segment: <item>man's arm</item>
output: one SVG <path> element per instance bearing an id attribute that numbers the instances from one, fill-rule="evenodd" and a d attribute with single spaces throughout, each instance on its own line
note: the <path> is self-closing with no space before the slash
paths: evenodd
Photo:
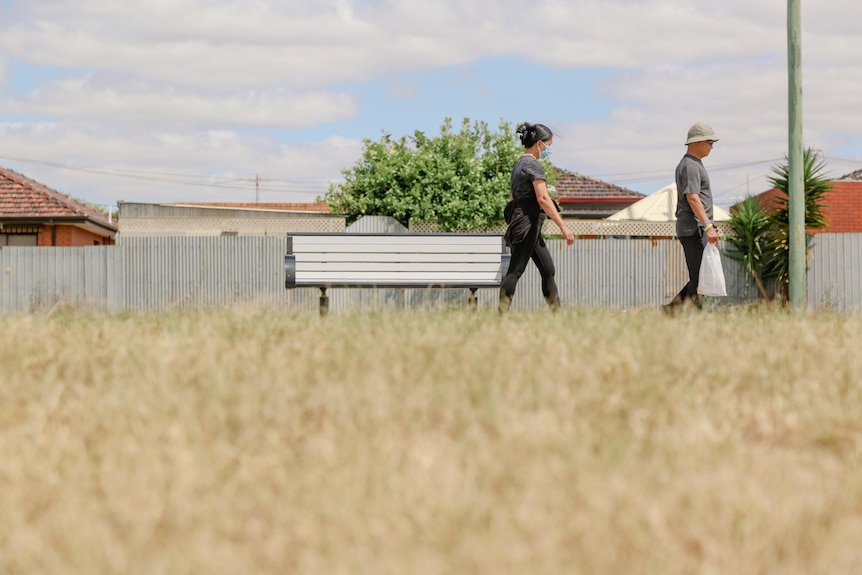
<path id="1" fill-rule="evenodd" d="M 700 197 L 697 193 L 686 193 L 685 196 L 698 221 L 701 225 L 709 219 Z M 708 242 L 713 243 L 718 243 L 719 239 L 719 236 L 714 225 L 711 225 L 706 231 L 706 237 Z"/>

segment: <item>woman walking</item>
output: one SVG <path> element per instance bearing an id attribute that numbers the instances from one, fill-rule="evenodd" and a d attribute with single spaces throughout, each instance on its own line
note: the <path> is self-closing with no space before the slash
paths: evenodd
<path id="1" fill-rule="evenodd" d="M 518 282 L 531 258 L 537 267 L 542 279 L 542 292 L 547 302 L 555 312 L 561 306 L 555 280 L 555 266 L 541 233 L 546 214 L 559 227 L 568 245 L 574 244 L 573 232 L 566 226 L 548 193 L 544 168 L 541 160 L 550 156 L 554 133 L 544 125 L 523 123 L 516 129 L 525 150 L 514 166 L 511 177 L 511 198 L 506 210 L 506 220 L 509 224 L 506 233 L 506 242 L 511 248 L 511 259 L 507 273 L 501 284 L 499 307 L 501 313 L 508 311 Z"/>

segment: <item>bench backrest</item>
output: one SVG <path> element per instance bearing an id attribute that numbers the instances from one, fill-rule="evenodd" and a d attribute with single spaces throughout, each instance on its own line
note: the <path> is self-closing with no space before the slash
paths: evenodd
<path id="1" fill-rule="evenodd" d="M 461 287 L 475 288 L 499 286 L 508 266 L 509 257 L 502 234 L 342 234 L 298 233 L 288 235 L 288 252 L 285 258 L 286 288 L 303 287 Z"/>

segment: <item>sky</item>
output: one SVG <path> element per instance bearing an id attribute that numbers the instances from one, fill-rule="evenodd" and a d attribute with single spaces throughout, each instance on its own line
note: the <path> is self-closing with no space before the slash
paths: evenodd
<path id="1" fill-rule="evenodd" d="M 787 3 L 769 0 L 373 0 L 0 0 L 0 164 L 60 191 L 93 204 L 116 207 L 117 202 L 311 202 L 321 196 L 361 158 L 364 139 L 438 132 L 446 118 L 487 122 L 495 131 L 500 123 L 544 123 L 555 132 L 552 161 L 556 166 L 648 194 L 672 182 L 688 128 L 697 121 L 712 125 L 720 139 L 706 163 L 717 205 L 725 207 L 769 188 L 767 178 L 787 153 Z M 833 178 L 862 168 L 862 3 L 857 0 L 802 0 L 803 121 L 805 145 L 820 151 Z"/>

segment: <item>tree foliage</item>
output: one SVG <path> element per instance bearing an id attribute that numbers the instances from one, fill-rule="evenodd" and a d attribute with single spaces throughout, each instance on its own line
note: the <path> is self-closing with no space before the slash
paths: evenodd
<path id="1" fill-rule="evenodd" d="M 761 295 L 765 300 L 770 301 L 769 296 L 762 281 L 762 273 L 766 260 L 766 253 L 767 236 L 772 224 L 767 212 L 757 197 L 748 196 L 738 204 L 732 212 L 729 223 L 731 231 L 727 239 L 729 245 L 728 256 L 742 263 L 744 269 L 750 273 L 754 279 Z"/>
<path id="2" fill-rule="evenodd" d="M 772 169 L 774 174 L 769 179 L 770 183 L 782 193 L 776 199 L 777 208 L 770 215 L 772 225 L 768 234 L 766 246 L 767 257 L 764 276 L 775 280 L 780 289 L 780 293 L 786 297 L 789 285 L 789 253 L 790 249 L 789 226 L 789 161 Z M 826 166 L 813 149 L 805 148 L 803 156 L 803 183 L 805 202 L 806 257 L 806 263 L 811 236 L 807 231 L 824 229 L 827 225 L 822 206 L 824 196 L 832 187 L 831 181 L 826 174 Z"/>
<path id="3" fill-rule="evenodd" d="M 352 168 L 342 170 L 346 182 L 332 185 L 324 198 L 334 213 L 344 215 L 349 224 L 365 214 L 391 216 L 406 225 L 412 220 L 435 223 L 438 228 L 445 231 L 482 229 L 501 223 L 503 210 L 510 194 L 510 176 L 513 165 L 522 151 L 514 136 L 514 128 L 508 123 L 501 121 L 498 132 L 491 132 L 486 123 L 463 120 L 459 131 L 454 130 L 451 119 L 447 118 L 441 127 L 439 136 L 430 137 L 420 131 L 397 139 L 386 133 L 377 141 L 364 140 L 363 155 Z M 554 174 L 553 169 L 546 169 L 550 179 Z"/>

